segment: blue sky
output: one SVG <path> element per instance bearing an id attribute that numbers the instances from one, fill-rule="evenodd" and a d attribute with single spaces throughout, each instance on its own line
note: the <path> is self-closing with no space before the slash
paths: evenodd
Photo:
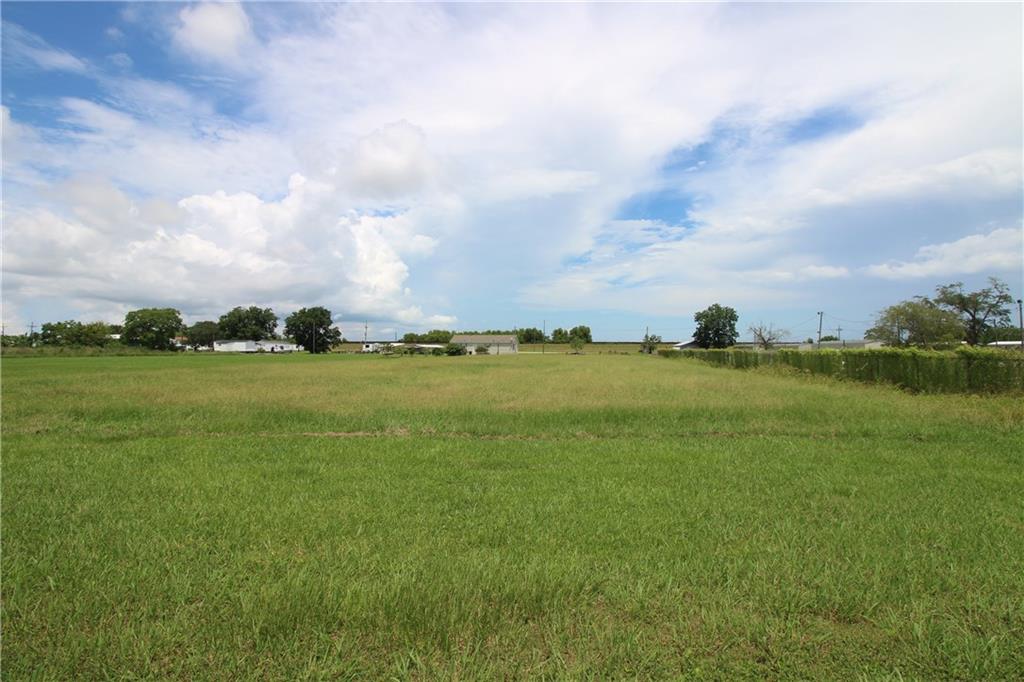
<path id="1" fill-rule="evenodd" d="M 996 275 L 1022 295 L 1022 42 L 1020 5 L 452 5 L 3 3 L 3 323 L 9 331 L 56 318 L 117 321 L 131 308 L 154 305 L 179 307 L 188 321 L 215 318 L 235 305 L 270 305 L 283 316 L 304 305 L 327 305 L 349 338 L 359 337 L 366 319 L 374 337 L 437 327 L 465 329 L 590 324 L 599 340 L 637 339 L 647 326 L 667 339 L 689 338 L 694 312 L 716 302 L 737 308 L 741 326 L 768 321 L 802 339 L 816 332 L 816 311 L 825 310 L 825 329 L 857 338 L 880 308 L 956 280 L 975 288 Z"/>

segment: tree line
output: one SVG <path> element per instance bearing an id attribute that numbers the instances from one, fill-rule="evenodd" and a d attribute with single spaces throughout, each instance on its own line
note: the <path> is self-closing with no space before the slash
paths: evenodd
<path id="1" fill-rule="evenodd" d="M 321 306 L 300 309 L 286 317 L 283 336 L 277 333 L 278 318 L 271 308 L 237 307 L 220 316 L 217 321 L 203 320 L 189 326 L 184 324 L 179 310 L 172 308 L 144 308 L 128 312 L 121 325 L 111 325 L 101 322 L 84 323 L 74 320 L 44 323 L 38 332 L 13 336 L 3 335 L 3 346 L 107 346 L 118 344 L 170 351 L 180 349 L 183 344 L 194 349 L 212 348 L 215 340 L 249 340 L 253 341 L 288 339 L 312 352 L 326 352 L 334 345 L 342 341 L 341 331 L 333 325 L 331 311 Z"/>
<path id="2" fill-rule="evenodd" d="M 890 346 L 938 347 L 957 344 L 963 341 L 972 346 L 1003 340 L 1020 340 L 1020 330 L 1012 327 L 1011 306 L 1014 301 L 1006 284 L 997 278 L 989 278 L 989 286 L 974 292 L 965 291 L 963 283 L 959 282 L 936 287 L 934 297 L 918 296 L 885 308 L 877 315 L 873 325 L 865 334 L 866 338 L 879 340 Z"/>
<path id="3" fill-rule="evenodd" d="M 436 329 L 420 334 L 412 332 L 406 333 L 402 338 L 403 343 L 420 343 L 447 344 L 455 334 L 480 335 L 501 335 L 516 336 L 519 344 L 555 343 L 560 344 L 572 344 L 575 339 L 585 343 L 594 343 L 590 327 L 585 325 L 578 325 L 568 330 L 561 328 L 557 328 L 549 335 L 545 335 L 541 329 L 533 327 L 522 328 L 513 330 L 497 330 L 489 329 L 481 331 L 471 330 L 457 332 L 453 331 Z"/>
<path id="4" fill-rule="evenodd" d="M 962 281 L 938 286 L 933 297 L 917 296 L 887 307 L 876 315 L 872 325 L 865 333 L 865 339 L 881 341 L 887 346 L 933 348 L 947 347 L 965 342 L 971 346 L 1005 340 L 1021 340 L 1020 329 L 1012 326 L 1011 306 L 1014 301 L 1005 282 L 989 277 L 989 285 L 977 291 L 965 291 Z M 725 348 L 735 344 L 738 337 L 736 326 L 738 316 L 735 309 L 717 303 L 695 314 L 694 319 L 697 325 L 693 340 L 702 348 Z M 771 324 L 757 323 L 747 328 L 755 343 L 763 348 L 769 348 L 788 336 L 788 332 Z M 821 341 L 840 340 L 834 336 L 821 336 Z"/>
<path id="5" fill-rule="evenodd" d="M 171 308 L 145 308 L 128 312 L 122 325 L 70 320 L 42 324 L 39 332 L 1 336 L 3 346 L 108 346 L 118 343 L 158 350 L 178 350 L 183 342 L 194 349 L 211 348 L 215 340 L 266 340 L 288 338 L 309 351 L 324 352 L 343 340 L 341 331 L 333 325 L 331 311 L 321 306 L 303 308 L 286 317 L 283 336 L 278 333 L 278 317 L 271 308 L 236 307 L 215 320 L 205 320 L 186 326 L 178 310 Z M 865 333 L 865 339 L 882 341 L 886 346 L 936 348 L 963 343 L 974 345 L 1021 338 L 1019 329 L 1011 325 L 1012 297 L 1005 282 L 989 277 L 989 285 L 977 291 L 965 291 L 962 281 L 936 287 L 934 296 L 917 296 L 887 307 L 876 315 L 872 325 Z M 696 345 L 703 348 L 725 348 L 736 344 L 738 315 L 734 308 L 716 303 L 694 314 Z M 521 344 L 543 343 L 567 344 L 576 351 L 594 340 L 589 326 L 579 324 L 569 329 L 555 328 L 549 336 L 535 326 L 512 330 L 464 331 L 460 334 L 515 335 Z M 767 349 L 788 336 L 788 332 L 771 324 L 758 323 L 747 328 L 756 344 Z M 404 343 L 449 344 L 456 331 L 436 329 L 423 333 L 410 332 L 401 337 Z M 652 353 L 662 338 L 647 333 L 641 343 L 641 352 Z M 839 340 L 827 334 L 820 341 Z"/>

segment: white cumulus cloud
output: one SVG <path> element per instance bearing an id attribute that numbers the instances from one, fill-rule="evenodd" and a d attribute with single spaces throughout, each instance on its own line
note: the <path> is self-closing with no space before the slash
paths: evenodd
<path id="1" fill-rule="evenodd" d="M 173 34 L 175 44 L 187 54 L 200 60 L 206 60 L 230 66 L 239 66 L 244 58 L 243 51 L 250 46 L 253 38 L 250 20 L 241 4 L 230 2 L 206 2 L 183 8 L 178 15 L 179 24 Z"/>
<path id="2" fill-rule="evenodd" d="M 866 270 L 871 275 L 888 279 L 898 279 L 951 276 L 967 274 L 1008 271 L 1016 271 L 1019 275 L 1024 269 L 1024 242 L 1021 228 L 1004 228 L 994 230 L 986 234 L 973 235 L 951 242 L 925 246 L 919 249 L 912 260 L 893 262 L 869 266 Z"/>

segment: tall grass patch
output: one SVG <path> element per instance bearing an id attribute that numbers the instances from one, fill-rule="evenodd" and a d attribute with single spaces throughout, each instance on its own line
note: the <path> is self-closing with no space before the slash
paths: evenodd
<path id="1" fill-rule="evenodd" d="M 952 352 L 911 349 L 832 350 L 805 351 L 787 350 L 758 351 L 734 349 L 709 349 L 659 350 L 661 357 L 684 357 L 695 358 L 714 365 L 741 368 L 779 365 L 793 367 L 809 373 L 875 383 L 882 382 L 921 392 L 953 393 L 957 392 L 976 393 L 1024 392 L 1024 357 L 1007 351 L 964 348 Z"/>

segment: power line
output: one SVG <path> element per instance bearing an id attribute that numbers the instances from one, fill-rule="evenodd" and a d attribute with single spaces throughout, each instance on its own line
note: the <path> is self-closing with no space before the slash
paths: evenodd
<path id="1" fill-rule="evenodd" d="M 837 317 L 837 316 L 829 314 L 830 319 L 853 324 L 872 324 L 872 321 L 858 320 L 851 320 Z"/>

